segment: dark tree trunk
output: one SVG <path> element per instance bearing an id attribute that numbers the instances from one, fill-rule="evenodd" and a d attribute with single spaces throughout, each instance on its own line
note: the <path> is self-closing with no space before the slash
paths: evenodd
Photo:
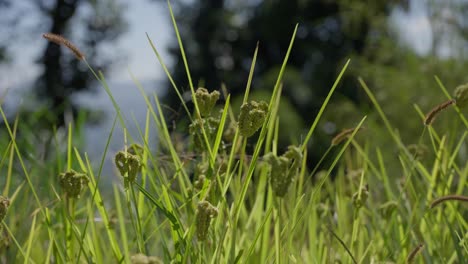
<path id="1" fill-rule="evenodd" d="M 44 70 L 39 79 L 39 87 L 38 91 L 40 96 L 50 99 L 51 107 L 51 111 L 58 126 L 64 125 L 66 112 L 69 108 L 75 113 L 75 108 L 71 104 L 68 99 L 71 90 L 67 87 L 64 81 L 64 76 L 62 66 L 63 54 L 60 46 L 51 42 L 48 42 L 43 54 L 41 61 L 43 65 Z M 49 32 L 60 35 L 64 35 L 69 22 L 75 13 L 79 2 L 79 0 L 57 0 L 55 7 L 50 12 L 51 24 Z"/>

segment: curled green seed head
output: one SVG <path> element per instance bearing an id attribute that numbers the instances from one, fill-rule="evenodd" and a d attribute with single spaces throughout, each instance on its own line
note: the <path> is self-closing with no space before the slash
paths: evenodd
<path id="1" fill-rule="evenodd" d="M 82 173 L 79 173 L 73 170 L 63 173 L 59 174 L 59 184 L 63 189 L 67 197 L 74 198 L 79 198 L 79 197 L 81 193 L 85 188 L 89 181 L 89 179 L 86 174 Z"/>
<path id="2" fill-rule="evenodd" d="M 303 157 L 301 148 L 296 146 L 288 146 L 288 150 L 284 153 L 284 156 L 288 158 L 288 159 L 292 161 L 297 161 L 292 164 L 294 166 L 295 166 L 296 169 L 299 164 L 296 162 L 302 160 L 302 156 Z"/>
<path id="3" fill-rule="evenodd" d="M 355 193 L 354 194 L 352 198 L 354 206 L 359 209 L 360 208 L 365 204 L 369 195 L 368 186 L 366 185 L 361 188 L 361 190 Z"/>
<path id="4" fill-rule="evenodd" d="M 272 153 L 269 153 L 264 156 L 265 161 L 268 162 L 271 167 L 270 170 L 269 181 L 275 195 L 279 197 L 284 197 L 298 170 L 300 162 L 303 156 L 300 148 L 295 146 L 289 146 L 287 151 L 283 155 L 278 157 Z"/>
<path id="5" fill-rule="evenodd" d="M 206 176 L 204 174 L 200 174 L 199 176 L 198 174 L 198 179 L 195 181 L 193 185 L 195 190 L 198 191 L 202 190 L 206 179 Z"/>
<path id="6" fill-rule="evenodd" d="M 127 152 L 134 155 L 141 156 L 143 154 L 144 148 L 144 147 L 139 144 L 135 144 L 137 143 L 133 144 L 129 146 L 127 151 L 129 151 Z"/>
<path id="7" fill-rule="evenodd" d="M 124 151 L 120 151 L 116 154 L 115 158 L 115 162 L 117 167 L 122 177 L 124 177 L 124 184 L 126 188 L 127 188 L 129 184 L 134 182 L 139 171 L 140 173 L 142 166 L 140 159 L 137 155 L 135 155 Z"/>
<path id="8" fill-rule="evenodd" d="M 216 161 L 217 171 L 220 175 L 224 175 L 222 174 L 226 173 L 228 167 L 228 163 L 226 159 L 220 158 L 219 157 Z"/>
<path id="9" fill-rule="evenodd" d="M 456 102 L 456 105 L 461 108 L 467 106 L 468 104 L 468 82 L 467 84 L 461 85 L 456 88 L 454 93 Z"/>
<path id="10" fill-rule="evenodd" d="M 390 218 L 393 212 L 397 209 L 398 205 L 399 204 L 395 201 L 389 201 L 385 203 L 381 205 L 380 204 L 379 210 L 380 214 L 386 219 Z"/>
<path id="11" fill-rule="evenodd" d="M 210 93 L 209 93 L 207 89 L 203 88 L 198 88 L 195 93 L 195 95 L 200 113 L 203 117 L 209 116 L 216 103 L 220 96 L 220 94 L 218 91 L 214 91 Z"/>
<path id="12" fill-rule="evenodd" d="M 288 176 L 287 169 L 288 171 L 289 160 L 285 157 L 278 157 L 273 155 L 270 153 L 263 157 L 270 163 L 271 167 L 270 174 L 270 184 L 276 196 L 283 197 L 286 193 L 289 186 L 292 180 Z"/>
<path id="13" fill-rule="evenodd" d="M 197 235 L 199 241 L 204 241 L 206 238 L 208 234 L 208 230 L 211 222 L 211 219 L 216 217 L 218 214 L 218 209 L 212 205 L 212 204 L 207 201 L 202 201 L 198 203 L 196 219 Z"/>
<path id="14" fill-rule="evenodd" d="M 7 211 L 8 208 L 10 204 L 10 200 L 6 197 L 0 195 L 0 221 L 1 221 L 5 218 Z"/>
<path id="15" fill-rule="evenodd" d="M 263 124 L 267 116 L 268 110 L 268 104 L 263 101 L 258 102 L 252 101 L 251 102 L 245 103 L 241 106 L 240 112 L 238 120 L 239 120 L 239 128 L 240 132 L 243 136 L 248 137 L 252 136 Z"/>
<path id="16" fill-rule="evenodd" d="M 189 126 L 189 132 L 192 136 L 194 145 L 196 149 L 201 150 L 205 150 L 206 146 L 203 134 L 202 126 L 207 136 L 209 141 L 215 137 L 221 119 L 212 117 L 208 117 L 201 119 L 195 119 Z"/>

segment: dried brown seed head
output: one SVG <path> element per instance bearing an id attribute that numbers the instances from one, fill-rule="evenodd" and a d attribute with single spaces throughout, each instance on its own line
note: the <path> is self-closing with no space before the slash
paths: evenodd
<path id="1" fill-rule="evenodd" d="M 426 116 L 424 122 L 425 125 L 431 125 L 437 114 L 451 105 L 455 103 L 455 99 L 451 99 L 434 107 Z"/>
<path id="2" fill-rule="evenodd" d="M 59 35 L 51 33 L 46 33 L 42 35 L 44 38 L 56 44 L 65 46 L 72 51 L 78 60 L 84 60 L 85 58 L 84 54 L 73 44 L 70 41 L 63 37 Z"/>

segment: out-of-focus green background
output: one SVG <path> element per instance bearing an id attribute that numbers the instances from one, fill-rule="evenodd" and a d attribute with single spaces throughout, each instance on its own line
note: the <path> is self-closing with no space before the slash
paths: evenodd
<path id="1" fill-rule="evenodd" d="M 414 106 L 418 106 L 425 112 L 446 99 L 434 78 L 436 74 L 450 91 L 467 80 L 468 1 L 420 0 L 367 1 L 357 0 L 264 0 L 225 1 L 221 0 L 179 1 L 172 2 L 195 85 L 218 90 L 224 85 L 232 95 L 234 106 L 239 105 L 245 88 L 253 54 L 258 42 L 259 49 L 251 95 L 252 99 L 269 98 L 295 26 L 299 22 L 297 36 L 283 80 L 283 93 L 280 112 L 282 149 L 290 142 L 301 142 L 337 75 L 348 58 L 352 63 L 326 111 L 311 142 L 309 162 L 312 166 L 329 146 L 331 138 L 341 130 L 356 125 L 363 115 L 370 115 L 362 137 L 392 153 L 394 146 L 369 100 L 357 81 L 359 75 L 366 81 L 406 145 L 417 143 L 423 129 L 422 121 Z M 114 0 L 0 0 L 0 50 L 2 106 L 6 111 L 10 122 L 18 115 L 21 127 L 19 137 L 30 152 L 36 152 L 46 161 L 55 151 L 47 147 L 64 125 L 74 119 L 83 147 L 98 157 L 106 139 L 114 116 L 112 105 L 84 64 L 74 58 L 70 52 L 41 38 L 41 33 L 50 32 L 66 36 L 84 52 L 89 63 L 105 73 L 119 103 L 130 121 L 133 113 L 138 123 L 143 121 L 146 109 L 132 82 L 128 69 L 143 83 L 147 91 L 163 95 L 168 117 L 174 120 L 178 131 L 186 130 L 181 105 L 167 81 L 146 39 L 146 31 L 160 50 L 178 86 L 183 91 L 190 90 L 165 1 L 149 0 L 130 1 Z M 454 111 L 438 119 L 435 126 L 449 133 L 461 133 L 465 130 L 456 124 Z M 124 143 L 117 133 L 114 148 L 119 150 Z"/>

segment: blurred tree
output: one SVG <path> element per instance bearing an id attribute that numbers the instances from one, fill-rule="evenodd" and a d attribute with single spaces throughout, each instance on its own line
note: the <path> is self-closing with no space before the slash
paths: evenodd
<path id="1" fill-rule="evenodd" d="M 42 0 L 34 2 L 42 18 L 49 21 L 48 32 L 71 37 L 70 39 L 83 39 L 75 44 L 86 54 L 87 61 L 96 68 L 104 72 L 110 63 L 110 58 L 105 56 L 105 52 L 98 52 L 100 47 L 116 39 L 125 29 L 125 24 L 122 17 L 122 7 L 113 0 L 102 1 L 90 0 L 59 0 L 53 1 Z M 65 112 L 70 111 L 76 115 L 76 108 L 70 101 L 70 97 L 73 92 L 89 89 L 91 84 L 95 80 L 94 76 L 90 75 L 88 69 L 70 53 L 62 53 L 62 48 L 54 43 L 48 42 L 39 62 L 43 67 L 43 71 L 38 80 L 37 89 L 38 94 L 49 101 L 54 118 L 53 122 L 63 126 L 65 119 Z M 80 7 L 82 11 L 79 17 L 77 15 Z M 74 35 L 81 35 L 78 37 L 72 37 Z"/>
<path id="2" fill-rule="evenodd" d="M 2 12 L 10 14 L 0 21 L 11 38 L 2 39 L 1 43 L 5 46 L 12 45 L 13 39 L 41 38 L 42 33 L 50 32 L 66 37 L 84 52 L 87 60 L 94 68 L 104 71 L 118 58 L 113 53 L 110 57 L 109 49 L 113 49 L 109 46 L 126 28 L 126 24 L 123 18 L 123 5 L 116 0 L 44 0 L 18 1 L 0 0 L 0 5 Z M 49 128 L 52 123 L 60 126 L 64 125 L 66 113 L 70 113 L 75 117 L 78 109 L 71 101 L 71 95 L 75 92 L 90 89 L 95 79 L 89 72 L 85 64 L 75 58 L 71 52 L 63 50 L 62 46 L 43 40 L 45 47 L 37 61 L 42 68 L 34 87 L 36 94 L 47 102 L 47 122 L 42 125 Z M 0 55 L 8 54 L 8 50 L 2 49 L 0 44 Z M 28 23 L 18 19 L 26 15 Z"/>
<path id="3" fill-rule="evenodd" d="M 370 48 L 373 39 L 388 35 L 387 28 L 388 14 L 397 4 L 407 9 L 408 1 L 319 0 L 311 1 L 298 0 L 286 1 L 273 0 L 269 1 L 228 1 L 218 0 L 184 1 L 172 1 L 188 59 L 194 85 L 199 84 L 211 90 L 220 88 L 223 81 L 227 84 L 229 92 L 234 96 L 241 95 L 244 91 L 256 42 L 259 41 L 259 52 L 256 65 L 252 97 L 267 89 L 271 91 L 288 47 L 294 24 L 299 23 L 297 36 L 283 80 L 282 108 L 281 113 L 289 117 L 281 119 L 283 131 L 279 134 L 299 140 L 300 134 L 304 135 L 304 128 L 310 125 L 335 79 L 345 60 L 352 54 L 360 55 Z M 188 87 L 185 71 L 177 44 L 170 50 L 176 59 L 172 72 L 177 84 L 184 89 Z M 349 78 L 339 89 L 340 97 L 356 102 L 359 100 L 355 78 Z M 329 140 L 320 140 L 316 137 L 313 143 L 314 149 L 311 156 L 316 159 L 322 155 L 320 151 L 329 146 Z M 166 102 L 172 107 L 181 106 L 171 87 Z M 342 120 L 341 125 L 355 125 L 358 120 Z"/>
<path id="4" fill-rule="evenodd" d="M 5 14 L 9 9 L 11 5 L 11 1 L 9 0 L 0 0 L 0 17 L 5 17 Z M 7 60 L 7 49 L 5 41 L 2 39 L 0 39 L 0 63 L 6 60 Z M 2 38 L 6 38 L 7 37 L 4 31 Z M 0 23 L 5 21 L 2 20 L 4 19 L 0 19 Z"/>
<path id="5" fill-rule="evenodd" d="M 448 0 L 430 0 L 427 5 L 428 11 L 429 21 L 431 25 L 432 35 L 431 55 L 438 55 L 447 56 L 447 52 L 451 52 L 451 55 L 459 56 L 461 55 L 466 57 L 468 36 L 468 1 Z"/>
<path id="6" fill-rule="evenodd" d="M 353 64 L 356 66 L 351 68 L 351 74 L 355 76 L 361 76 L 373 91 L 382 108 L 393 126 L 397 128 L 405 144 L 414 144 L 423 139 L 422 143 L 431 145 L 430 137 L 421 138 L 423 127 L 422 118 L 416 110 L 415 106 L 419 107 L 424 114 L 447 99 L 433 76 L 438 76 L 450 94 L 457 86 L 468 82 L 466 71 L 468 64 L 468 34 L 468 2 L 455 0 L 431 0 L 425 6 L 432 35 L 432 40 L 427 54 L 418 54 L 407 46 L 394 41 L 393 34 L 388 37 L 373 40 L 373 44 L 361 56 L 353 56 Z M 432 126 L 441 134 L 450 133 L 452 139 L 461 137 L 466 131 L 465 126 L 455 112 L 451 109 L 435 121 Z M 369 121 L 373 121 L 373 133 L 369 133 L 368 138 L 378 143 L 384 149 L 390 149 L 395 147 L 394 142 L 385 138 L 387 133 L 374 133 L 378 131 L 385 131 L 378 127 L 380 118 L 374 113 L 367 111 L 370 115 Z M 461 151 L 459 157 L 462 162 L 466 163 L 467 154 Z M 467 115 L 468 109 L 462 110 Z M 399 166 L 398 160 L 395 167 Z"/>

